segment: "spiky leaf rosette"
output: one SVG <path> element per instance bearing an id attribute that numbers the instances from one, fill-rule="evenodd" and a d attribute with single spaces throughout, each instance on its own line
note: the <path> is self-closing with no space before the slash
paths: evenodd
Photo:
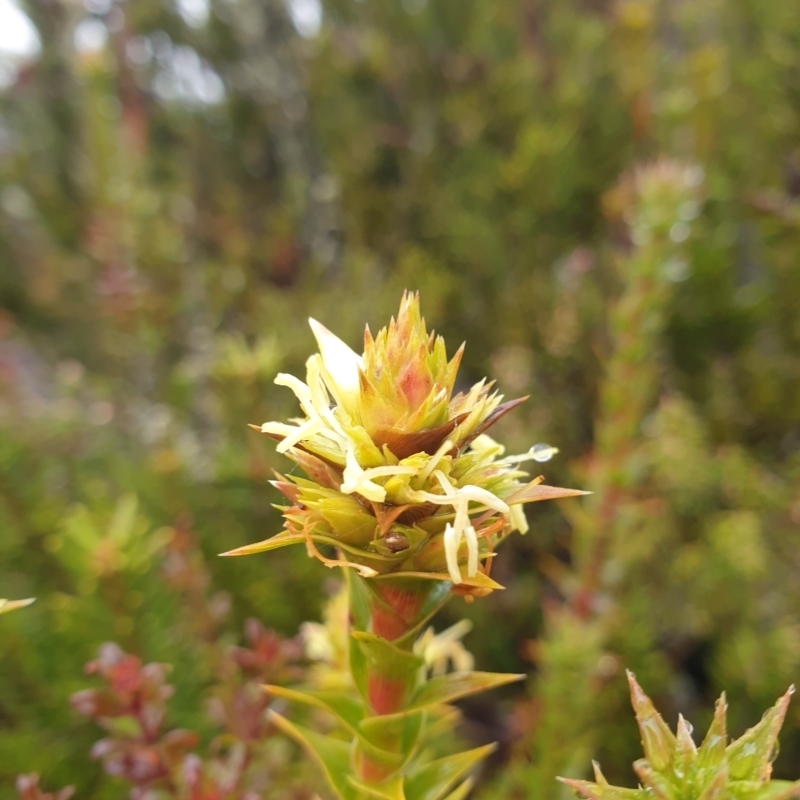
<path id="1" fill-rule="evenodd" d="M 598 764 L 594 762 L 595 782 L 558 778 L 588 800 L 687 800 L 786 800 L 800 797 L 800 782 L 771 780 L 772 762 L 777 751 L 777 739 L 794 687 L 790 688 L 763 717 L 759 723 L 733 742 L 728 744 L 726 726 L 727 703 L 723 694 L 717 702 L 714 719 L 699 748 L 693 741 L 690 726 L 679 716 L 676 735 L 672 733 L 630 671 L 628 675 L 632 701 L 646 757 L 635 762 L 633 767 L 642 785 L 637 789 L 623 788 L 610 785 L 605 779 Z"/>
<path id="2" fill-rule="evenodd" d="M 514 530 L 528 530 L 521 504 L 582 494 L 577 491 L 541 485 L 541 478 L 526 482 L 520 463 L 535 458 L 535 451 L 504 457 L 504 448 L 485 435 L 490 426 L 523 400 L 505 401 L 484 379 L 465 393 L 453 393 L 463 347 L 448 361 L 444 339 L 428 332 L 420 313 L 418 294 L 404 293 L 398 316 L 374 337 L 366 330 L 363 356 L 358 354 L 318 322 L 310 320 L 320 351 L 308 359 L 306 382 L 286 373 L 278 375 L 275 382 L 294 391 L 304 415 L 288 423 L 268 422 L 255 428 L 279 441 L 277 448 L 303 469 L 307 478 L 279 476 L 273 483 L 291 502 L 283 510 L 286 530 L 267 540 L 226 553 L 243 556 L 301 542 L 326 565 L 353 567 L 364 577 L 390 576 L 451 581 L 463 593 L 481 594 L 500 587 L 489 578 L 484 565 L 499 541 Z M 335 545 L 342 556 L 331 560 L 319 553 L 318 544 Z"/>

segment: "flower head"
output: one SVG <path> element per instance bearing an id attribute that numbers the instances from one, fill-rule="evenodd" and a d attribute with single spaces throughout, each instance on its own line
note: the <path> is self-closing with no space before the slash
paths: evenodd
<path id="1" fill-rule="evenodd" d="M 367 328 L 362 356 L 313 319 L 310 323 L 320 349 L 306 362 L 306 381 L 280 373 L 275 382 L 290 389 L 298 400 L 303 416 L 288 422 L 268 422 L 255 428 L 279 441 L 277 448 L 302 468 L 308 478 L 278 476 L 274 484 L 292 503 L 283 509 L 286 530 L 271 539 L 233 551 L 227 555 L 241 555 L 301 542 L 326 565 L 353 567 L 366 577 L 402 574 L 448 580 L 474 590 L 488 591 L 499 586 L 488 577 L 487 563 L 496 544 L 513 530 L 528 530 L 521 503 L 577 495 L 583 492 L 539 485 L 541 477 L 525 484 L 519 463 L 538 458 L 534 448 L 524 455 L 501 458 L 504 449 L 486 435 L 486 429 L 523 400 L 505 401 L 484 379 L 464 393 L 452 394 L 463 346 L 448 361 L 444 340 L 426 329 L 416 294 L 405 293 L 396 319 L 374 337 Z M 317 544 L 335 545 L 342 556 L 331 560 L 320 553 Z"/>

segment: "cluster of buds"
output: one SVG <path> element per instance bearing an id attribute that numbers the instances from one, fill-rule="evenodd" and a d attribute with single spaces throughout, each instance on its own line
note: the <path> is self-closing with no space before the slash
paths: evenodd
<path id="1" fill-rule="evenodd" d="M 484 379 L 465 392 L 453 393 L 463 346 L 448 360 L 443 338 L 428 332 L 420 313 L 418 294 L 404 294 L 397 318 L 374 337 L 367 328 L 362 356 L 313 319 L 310 323 L 320 350 L 308 359 L 306 381 L 280 373 L 275 382 L 294 391 L 304 415 L 288 423 L 268 422 L 254 428 L 279 441 L 277 448 L 303 469 L 308 478 L 278 476 L 273 484 L 292 504 L 282 508 L 286 529 L 268 540 L 231 551 L 225 555 L 245 555 L 303 542 L 311 554 L 327 565 L 352 567 L 364 578 L 387 576 L 451 581 L 465 595 L 484 594 L 499 586 L 489 577 L 488 562 L 497 543 L 514 530 L 528 530 L 521 504 L 584 493 L 541 485 L 542 477 L 529 481 L 518 465 L 529 460 L 546 461 L 556 449 L 538 445 L 522 455 L 504 456 L 504 448 L 489 437 L 485 431 L 526 398 L 506 402 Z M 335 559 L 323 556 L 319 544 L 334 545 L 340 554 Z"/>
<path id="2" fill-rule="evenodd" d="M 760 722 L 736 740 L 728 743 L 726 723 L 727 705 L 724 694 L 718 699 L 712 724 L 699 748 L 693 740 L 691 726 L 679 715 L 676 735 L 672 732 L 629 671 L 628 676 L 632 701 L 646 757 L 635 762 L 633 767 L 642 785 L 637 789 L 623 788 L 610 785 L 603 775 L 598 764 L 594 762 L 595 782 L 559 778 L 586 800 L 744 800 L 789 800 L 800 797 L 800 782 L 771 780 L 772 762 L 777 754 L 777 741 L 794 687 L 790 688 L 763 717 Z"/>

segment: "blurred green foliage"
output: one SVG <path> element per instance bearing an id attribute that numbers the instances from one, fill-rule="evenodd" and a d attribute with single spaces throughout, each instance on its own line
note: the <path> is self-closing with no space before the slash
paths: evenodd
<path id="1" fill-rule="evenodd" d="M 28 0 L 24 7 L 38 31 L 42 51 L 10 76 L 0 94 L 0 586 L 4 597 L 39 597 L 35 606 L 0 618 L 0 798 L 10 798 L 15 774 L 38 771 L 47 790 L 74 783 L 81 798 L 118 797 L 123 789 L 87 758 L 96 733 L 69 708 L 68 696 L 87 685 L 81 666 L 109 639 L 145 660 L 173 663 L 172 723 L 212 736 L 202 705 L 215 674 L 191 592 L 166 578 L 175 531 L 192 528 L 211 584 L 202 591 L 232 606 L 221 640 L 233 642 L 248 615 L 288 635 L 318 613 L 331 576 L 301 552 L 217 562 L 213 555 L 278 531 L 269 470 L 287 467 L 245 424 L 291 416 L 293 398 L 270 382 L 277 370 L 296 372 L 311 349 L 310 314 L 356 346 L 364 324 L 383 325 L 405 287 L 420 290 L 427 320 L 455 346 L 465 339 L 464 384 L 490 374 L 508 396 L 531 394 L 523 408 L 498 424 L 498 439 L 521 452 L 537 440 L 557 444 L 562 453 L 545 468 L 549 483 L 592 489 L 590 502 L 530 512 L 532 531 L 505 544 L 493 568 L 508 589 L 470 607 L 454 602 L 441 626 L 466 613 L 475 624 L 466 641 L 480 669 L 531 671 L 528 688 L 468 706 L 464 736 L 506 743 L 484 782 L 486 797 L 567 797 L 554 776 L 581 778 L 594 755 L 611 781 L 631 786 L 637 734 L 627 712 L 622 667 L 634 669 L 672 725 L 680 712 L 704 729 L 722 688 L 731 702 L 730 732 L 737 735 L 800 674 L 800 267 L 800 10 L 793 0 L 436 0 L 393 3 L 323 0 L 321 30 L 308 28 L 309 0 L 214 0 L 203 2 Z M 800 717 L 790 708 L 775 777 L 798 777 Z"/>

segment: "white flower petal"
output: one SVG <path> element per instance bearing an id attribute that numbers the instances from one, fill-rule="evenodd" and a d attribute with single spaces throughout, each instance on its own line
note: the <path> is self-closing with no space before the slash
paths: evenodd
<path id="1" fill-rule="evenodd" d="M 318 344 L 325 369 L 337 386 L 345 393 L 352 395 L 359 392 L 359 369 L 363 364 L 363 358 L 358 355 L 344 342 L 320 323 L 310 317 L 309 324 Z"/>

